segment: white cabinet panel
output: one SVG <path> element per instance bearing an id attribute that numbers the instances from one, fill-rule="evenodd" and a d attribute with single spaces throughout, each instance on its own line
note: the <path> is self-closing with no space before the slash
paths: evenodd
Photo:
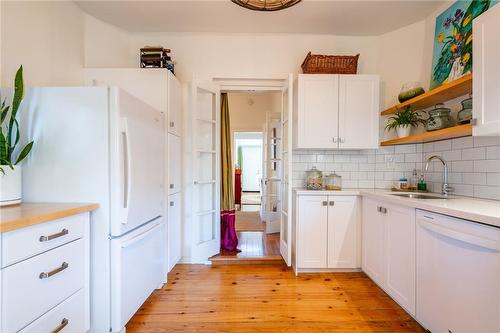
<path id="1" fill-rule="evenodd" d="M 169 195 L 177 193 L 181 190 L 181 139 L 178 137 L 169 133 L 168 136 L 168 152 L 169 156 L 168 169 L 168 191 Z"/>
<path id="2" fill-rule="evenodd" d="M 355 268 L 359 267 L 358 262 L 358 243 L 359 227 L 358 198 L 351 196 L 329 196 L 328 217 L 328 268 Z"/>
<path id="3" fill-rule="evenodd" d="M 378 211 L 378 202 L 371 199 L 363 198 L 362 237 L 362 270 L 373 279 L 377 284 L 382 285 L 384 280 L 384 238 L 385 228 L 384 217 Z"/>
<path id="4" fill-rule="evenodd" d="M 168 229 L 168 272 L 177 264 L 181 257 L 181 197 L 179 192 L 168 197 L 168 219 L 167 223 Z"/>
<path id="5" fill-rule="evenodd" d="M 385 283 L 386 289 L 389 295 L 411 314 L 415 316 L 415 209 L 391 205 L 383 205 L 386 210 L 385 217 L 385 241 L 386 279 Z"/>
<path id="6" fill-rule="evenodd" d="M 299 75 L 298 82 L 297 129 L 296 148 L 337 148 L 338 126 L 338 75 Z"/>
<path id="7" fill-rule="evenodd" d="M 168 72 L 168 132 L 177 136 L 181 136 L 182 125 L 181 122 L 182 116 L 181 109 L 182 97 L 181 85 L 177 78 L 169 71 Z"/>
<path id="8" fill-rule="evenodd" d="M 2 315 L 3 327 L 2 332 L 17 332 L 42 314 L 46 312 L 85 286 L 85 247 L 83 238 L 21 262 L 2 269 Z"/>
<path id="9" fill-rule="evenodd" d="M 84 290 L 80 290 L 69 298 L 20 331 L 20 333 L 60 332 L 67 332 L 78 333 L 85 332 L 85 294 Z"/>
<path id="10" fill-rule="evenodd" d="M 376 149 L 379 145 L 379 77 L 375 75 L 340 75 L 339 82 L 339 148 L 346 149 Z"/>
<path id="11" fill-rule="evenodd" d="M 473 128 L 473 135 L 480 136 L 500 135 L 500 61 L 500 6 L 495 6 L 479 16 L 473 22 L 473 52 L 474 56 L 473 65 L 473 94 L 474 98 L 473 113 L 477 123 Z"/>
<path id="12" fill-rule="evenodd" d="M 299 268 L 327 268 L 327 232 L 328 206 L 328 196 L 303 196 L 299 198 L 298 203 L 297 221 L 298 225 L 297 231 L 298 263 Z"/>

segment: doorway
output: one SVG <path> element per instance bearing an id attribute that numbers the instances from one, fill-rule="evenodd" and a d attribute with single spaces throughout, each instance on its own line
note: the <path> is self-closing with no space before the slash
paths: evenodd
<path id="1" fill-rule="evenodd" d="M 279 226 L 280 218 L 278 205 L 270 203 L 266 196 L 270 192 L 274 197 L 274 201 L 279 200 L 279 185 L 276 181 L 279 172 L 278 157 L 275 143 L 276 139 L 270 144 L 271 137 L 277 134 L 276 128 L 280 128 L 281 122 L 282 95 L 281 91 L 239 91 L 237 92 L 227 92 L 232 144 L 234 195 L 236 207 L 235 216 L 235 230 L 238 237 L 238 247 L 239 253 L 223 253 L 215 258 L 226 261 L 231 260 L 271 260 L 282 261 L 280 254 L 280 230 Z M 271 232 L 267 226 L 271 223 L 276 226 Z M 265 211 L 268 209 L 274 210 L 274 216 Z M 222 170 L 224 174 L 229 171 Z M 274 169 L 275 173 L 269 171 Z"/>
<path id="2" fill-rule="evenodd" d="M 241 200 L 238 204 L 237 209 L 244 212 L 254 211 L 260 211 L 261 201 L 263 158 L 263 132 L 238 132 L 234 131 L 234 146 L 233 151 L 234 167 L 240 171 L 240 186 L 235 186 L 235 191 L 240 191 Z"/>

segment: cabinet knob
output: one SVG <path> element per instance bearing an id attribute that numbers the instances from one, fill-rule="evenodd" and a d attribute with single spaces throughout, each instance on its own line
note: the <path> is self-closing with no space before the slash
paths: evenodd
<path id="1" fill-rule="evenodd" d="M 328 205 L 328 201 L 323 201 L 322 204 L 323 206 L 327 206 Z"/>
<path id="2" fill-rule="evenodd" d="M 337 138 L 335 137 L 333 137 L 332 140 L 334 143 L 337 143 Z"/>
<path id="3" fill-rule="evenodd" d="M 172 207 L 174 206 L 174 202 L 172 200 L 170 203 L 171 208 Z"/>
<path id="4" fill-rule="evenodd" d="M 170 184 L 169 187 L 171 189 L 175 188 L 174 187 L 174 184 Z"/>
<path id="5" fill-rule="evenodd" d="M 345 143 L 345 137 L 344 139 L 343 137 L 339 139 L 340 141 L 340 143 Z"/>
<path id="6" fill-rule="evenodd" d="M 63 318 L 60 324 L 50 332 L 52 333 L 56 333 L 60 332 L 69 324 L 69 320 L 67 318 Z"/>
<path id="7" fill-rule="evenodd" d="M 175 124 L 172 120 L 169 125 L 171 126 L 169 127 L 174 127 L 175 125 Z"/>
<path id="8" fill-rule="evenodd" d="M 335 204 L 335 202 L 334 201 L 330 201 L 329 204 L 330 206 L 334 206 Z"/>

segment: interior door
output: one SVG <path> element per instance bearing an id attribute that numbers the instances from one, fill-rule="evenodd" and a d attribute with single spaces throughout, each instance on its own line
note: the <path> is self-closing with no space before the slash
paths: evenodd
<path id="1" fill-rule="evenodd" d="M 293 74 L 289 74 L 289 76 L 285 83 L 282 94 L 281 134 L 282 135 L 281 160 L 281 168 L 280 172 L 281 176 L 281 207 L 280 230 L 280 252 L 287 265 L 291 267 L 292 233 L 292 183 L 292 151 L 293 115 Z"/>
<path id="2" fill-rule="evenodd" d="M 191 196 L 189 204 L 190 210 L 190 227 L 189 234 L 190 254 L 192 262 L 206 262 L 209 257 L 219 253 L 220 245 L 220 176 L 221 172 L 220 165 L 220 91 L 218 86 L 208 83 L 193 82 L 190 87 L 189 106 L 192 126 L 193 130 L 190 134 L 192 175 L 190 176 Z"/>
<path id="3" fill-rule="evenodd" d="M 113 150 L 118 152 L 118 158 L 112 160 L 116 164 L 118 179 L 115 187 L 121 189 L 117 193 L 114 203 L 121 213 L 118 219 L 113 219 L 111 226 L 111 236 L 119 236 L 158 217 L 163 215 L 164 185 L 164 117 L 163 113 L 125 92 L 116 88 L 110 88 L 110 95 L 112 107 L 112 118 L 116 129 Z"/>

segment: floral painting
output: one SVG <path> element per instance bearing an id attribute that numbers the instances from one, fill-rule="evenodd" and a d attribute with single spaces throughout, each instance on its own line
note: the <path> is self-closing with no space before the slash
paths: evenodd
<path id="1" fill-rule="evenodd" d="M 469 0 L 465 1 L 457 1 L 444 12 L 436 18 L 436 22 L 433 57 L 433 66 L 431 82 L 430 88 L 432 89 L 446 83 L 455 80 L 472 71 L 472 20 L 500 1 L 500 0 Z"/>

